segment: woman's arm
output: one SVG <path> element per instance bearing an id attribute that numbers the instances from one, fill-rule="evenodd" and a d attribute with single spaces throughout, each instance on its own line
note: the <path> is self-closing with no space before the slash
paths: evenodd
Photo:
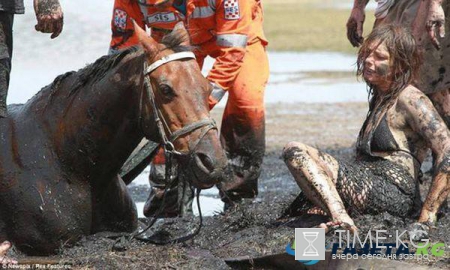
<path id="1" fill-rule="evenodd" d="M 363 34 L 363 26 L 365 19 L 365 8 L 369 0 L 354 0 L 353 8 L 349 18 L 346 25 L 347 27 L 347 37 L 351 44 L 355 47 L 359 47 L 362 43 L 364 39 L 362 36 Z"/>
<path id="2" fill-rule="evenodd" d="M 433 179 L 419 217 L 419 222 L 436 222 L 436 215 L 439 208 L 449 194 L 450 188 L 450 132 L 445 123 L 435 109 L 431 102 L 422 92 L 414 87 L 411 91 L 405 91 L 400 95 L 399 104 L 404 112 L 407 122 L 415 132 L 419 133 L 428 144 L 432 150 L 436 157 L 434 174 Z"/>

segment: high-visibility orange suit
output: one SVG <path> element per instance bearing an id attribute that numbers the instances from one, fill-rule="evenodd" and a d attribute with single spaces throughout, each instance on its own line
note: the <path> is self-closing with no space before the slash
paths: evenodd
<path id="1" fill-rule="evenodd" d="M 148 26 L 151 30 L 151 35 L 158 41 L 167 33 L 171 31 L 177 22 L 183 21 L 190 34 L 191 42 L 196 48 L 194 52 L 197 58 L 198 64 L 202 67 L 206 55 L 215 58 L 215 62 L 207 77 L 213 85 L 214 89 L 209 100 L 211 109 L 220 100 L 224 93 L 228 90 L 228 99 L 222 121 L 221 132 L 221 138 L 222 144 L 228 156 L 233 175 L 230 180 L 223 183 L 219 187 L 224 194 L 233 201 L 243 198 L 251 198 L 257 195 L 257 180 L 261 171 L 261 166 L 265 150 L 265 122 L 264 91 L 269 75 L 268 60 L 265 47 L 268 44 L 263 32 L 263 12 L 260 0 L 185 0 L 185 11 L 170 0 L 116 0 L 113 11 L 111 51 L 119 50 L 137 44 L 137 39 L 133 34 L 132 17 L 141 27 Z"/>

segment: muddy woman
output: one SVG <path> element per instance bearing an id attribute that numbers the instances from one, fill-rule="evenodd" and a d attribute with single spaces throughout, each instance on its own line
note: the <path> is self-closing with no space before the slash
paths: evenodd
<path id="1" fill-rule="evenodd" d="M 410 216 L 420 211 L 418 222 L 429 226 L 435 223 L 438 209 L 447 197 L 450 189 L 450 133 L 444 122 L 426 95 L 412 84 L 418 74 L 421 56 L 413 36 L 403 27 L 396 25 L 385 25 L 375 29 L 363 43 L 359 51 L 357 60 L 358 74 L 362 76 L 370 90 L 369 112 L 359 134 L 356 146 L 356 160 L 352 161 L 339 160 L 314 148 L 298 142 L 290 142 L 283 151 L 283 158 L 305 197 L 306 205 L 305 209 L 315 209 L 324 211 L 332 220 L 331 224 L 345 224 L 348 229 L 355 232 L 357 227 L 351 217 L 360 214 L 374 214 L 385 212 L 401 217 Z M 421 202 L 418 185 L 421 164 L 426 157 L 430 147 L 436 157 L 433 179 L 424 203 Z"/>
<path id="2" fill-rule="evenodd" d="M 448 126 L 450 126 L 450 11 L 450 1 L 446 0 L 377 0 L 378 4 L 374 14 L 376 19 L 374 24 L 374 28 L 393 23 L 400 24 L 411 30 L 414 37 L 418 45 L 422 47 L 423 51 L 423 62 L 420 68 L 419 75 L 415 83 L 418 88 L 427 94 Z M 347 36 L 351 44 L 356 47 L 361 45 L 363 39 L 363 26 L 365 19 L 365 8 L 369 0 L 354 0 L 354 5 L 347 23 Z"/>

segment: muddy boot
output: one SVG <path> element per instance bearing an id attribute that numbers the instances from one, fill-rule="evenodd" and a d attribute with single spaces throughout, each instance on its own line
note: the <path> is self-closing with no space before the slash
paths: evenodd
<path id="1" fill-rule="evenodd" d="M 192 202 L 193 204 L 194 194 L 194 187 L 189 184 L 189 182 L 185 181 L 183 176 L 181 174 L 179 180 L 181 180 L 178 184 L 178 203 L 180 216 L 184 216 L 182 217 L 193 215 Z"/>
<path id="2" fill-rule="evenodd" d="M 230 179 L 222 182 L 217 185 L 221 199 L 224 203 L 224 211 L 228 211 L 236 207 L 245 199 L 252 199 L 256 197 L 258 193 L 257 181 L 260 173 L 259 169 L 254 170 L 250 169 L 247 170 L 243 169 L 238 169 L 234 165 L 232 169 L 231 165 L 228 169 L 227 175 L 231 175 L 226 179 Z"/>
<path id="3" fill-rule="evenodd" d="M 154 217 L 157 215 L 158 218 L 164 218 L 175 217 L 179 216 L 178 205 L 178 191 L 177 187 L 167 189 L 164 205 L 162 205 L 165 188 L 163 187 L 152 187 L 150 191 L 149 199 L 148 198 L 144 207 L 144 215 L 147 217 Z"/>
<path id="4" fill-rule="evenodd" d="M 192 214 L 192 204 L 194 195 L 194 191 L 188 183 L 179 179 L 182 178 L 178 175 L 171 187 L 167 187 L 165 180 L 165 165 L 161 164 L 153 164 L 152 162 L 150 175 L 149 177 L 151 188 L 150 194 L 144 207 L 144 215 L 148 217 L 154 217 L 159 212 L 158 218 L 164 218 L 184 216 Z M 163 198 L 166 187 L 168 188 L 164 204 L 162 205 Z"/>
<path id="5" fill-rule="evenodd" d="M 174 217 L 178 216 L 178 209 L 177 205 L 178 199 L 178 189 L 176 183 L 172 186 L 166 186 L 165 177 L 165 164 L 153 164 L 153 162 L 150 166 L 151 168 L 149 178 L 151 188 L 149 196 L 144 207 L 144 215 L 148 217 L 153 217 L 156 215 L 160 218 Z M 164 193 L 166 193 L 164 203 L 162 206 L 163 201 Z M 167 188 L 167 191 L 164 190 Z"/>

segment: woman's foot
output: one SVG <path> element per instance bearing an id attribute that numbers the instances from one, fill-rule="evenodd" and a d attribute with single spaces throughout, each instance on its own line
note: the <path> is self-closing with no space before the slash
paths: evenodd
<path id="1" fill-rule="evenodd" d="M 10 249 L 11 245 L 12 244 L 8 241 L 4 241 L 4 242 L 0 244 L 0 264 L 3 265 L 13 264 L 17 264 L 17 261 L 6 256 L 7 251 Z"/>
<path id="2" fill-rule="evenodd" d="M 331 221 L 326 223 L 322 223 L 316 227 L 320 228 L 324 228 L 326 234 L 333 231 L 337 229 L 343 229 L 348 230 L 352 233 L 357 233 L 358 230 L 356 226 L 355 225 L 351 225 L 347 223 L 343 222 L 337 222 Z"/>

